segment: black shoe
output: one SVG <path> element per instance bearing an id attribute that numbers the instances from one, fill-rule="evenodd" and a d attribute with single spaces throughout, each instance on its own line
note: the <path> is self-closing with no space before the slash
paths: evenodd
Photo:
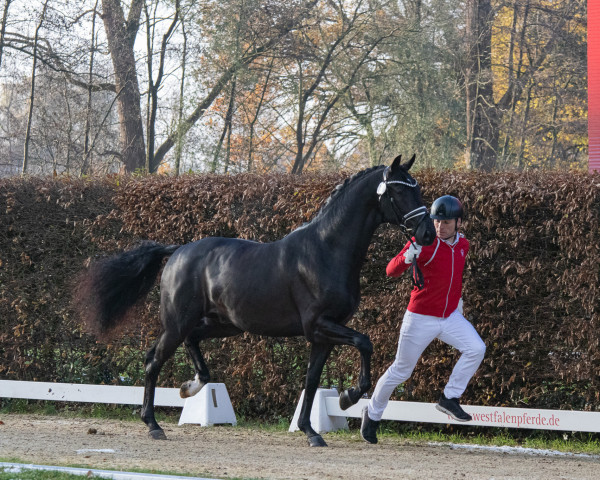
<path id="1" fill-rule="evenodd" d="M 366 405 L 362 410 L 362 421 L 360 430 L 361 436 L 365 441 L 372 444 L 376 444 L 378 440 L 376 434 L 380 421 L 375 421 L 370 419 L 368 415 L 368 408 Z"/>
<path id="2" fill-rule="evenodd" d="M 456 420 L 462 422 L 467 422 L 472 420 L 472 417 L 462 409 L 459 403 L 457 398 L 452 398 L 450 399 L 446 398 L 444 394 L 442 394 L 438 403 L 436 406 L 436 409 L 442 412 L 447 414 Z"/>

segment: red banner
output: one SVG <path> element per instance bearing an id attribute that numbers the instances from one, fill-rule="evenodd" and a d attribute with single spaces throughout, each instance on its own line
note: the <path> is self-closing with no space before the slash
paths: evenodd
<path id="1" fill-rule="evenodd" d="M 600 172 L 600 1 L 596 0 L 588 0 L 587 11 L 588 26 L 587 30 L 588 40 L 588 125 L 589 149 L 589 171 L 591 172 L 595 170 Z"/>

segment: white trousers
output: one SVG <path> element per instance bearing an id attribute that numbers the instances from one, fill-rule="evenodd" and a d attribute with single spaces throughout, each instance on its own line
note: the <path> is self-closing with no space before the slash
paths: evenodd
<path id="1" fill-rule="evenodd" d="M 460 398 L 484 357 L 486 346 L 472 325 L 457 309 L 447 318 L 428 316 L 406 311 L 402 324 L 395 360 L 378 381 L 368 407 L 368 414 L 371 419 L 376 421 L 380 420 L 387 405 L 390 397 L 398 385 L 406 381 L 411 375 L 419 358 L 427 346 L 436 338 L 456 348 L 461 352 L 461 356 L 455 366 L 444 390 L 444 395 L 448 398 Z"/>

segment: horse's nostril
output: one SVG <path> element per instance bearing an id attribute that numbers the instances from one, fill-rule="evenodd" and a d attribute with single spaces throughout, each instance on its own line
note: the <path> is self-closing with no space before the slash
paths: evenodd
<path id="1" fill-rule="evenodd" d="M 423 236 L 423 245 L 428 245 L 432 244 L 435 239 L 435 233 L 428 229 Z"/>

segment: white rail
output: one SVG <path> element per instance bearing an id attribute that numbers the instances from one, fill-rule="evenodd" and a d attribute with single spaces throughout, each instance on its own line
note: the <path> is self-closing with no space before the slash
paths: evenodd
<path id="1" fill-rule="evenodd" d="M 73 402 L 122 404 L 142 405 L 143 401 L 143 387 L 60 383 L 0 380 L 0 397 Z M 155 406 L 183 407 L 186 400 L 180 397 L 178 388 L 156 388 L 155 401 Z"/>
<path id="2" fill-rule="evenodd" d="M 492 407 L 486 406 L 462 405 L 465 411 L 472 416 L 473 420 L 467 423 L 456 421 L 447 415 L 437 410 L 434 403 L 409 402 L 401 401 L 390 401 L 384 412 L 382 419 L 400 421 L 468 425 L 477 426 L 587 432 L 600 432 L 600 412 L 596 412 L 526 408 Z M 311 423 L 314 429 L 320 432 L 325 432 L 347 427 L 346 417 L 361 418 L 362 408 L 368 404 L 368 399 L 360 399 L 358 403 L 346 410 L 340 409 L 338 394 L 335 389 L 318 389 L 311 415 Z M 290 431 L 297 431 L 297 421 L 304 393 L 303 391 L 300 400 L 290 427 Z"/>
<path id="3" fill-rule="evenodd" d="M 117 404 L 142 405 L 144 387 L 103 385 L 58 383 L 0 380 L 0 397 L 67 402 L 77 402 Z M 199 393 L 192 397 L 185 399 L 180 397 L 178 388 L 156 388 L 154 406 L 183 407 L 180 417 L 179 424 L 198 424 L 204 426 L 227 423 L 236 425 L 236 417 L 225 385 L 221 383 L 207 383 Z"/>

